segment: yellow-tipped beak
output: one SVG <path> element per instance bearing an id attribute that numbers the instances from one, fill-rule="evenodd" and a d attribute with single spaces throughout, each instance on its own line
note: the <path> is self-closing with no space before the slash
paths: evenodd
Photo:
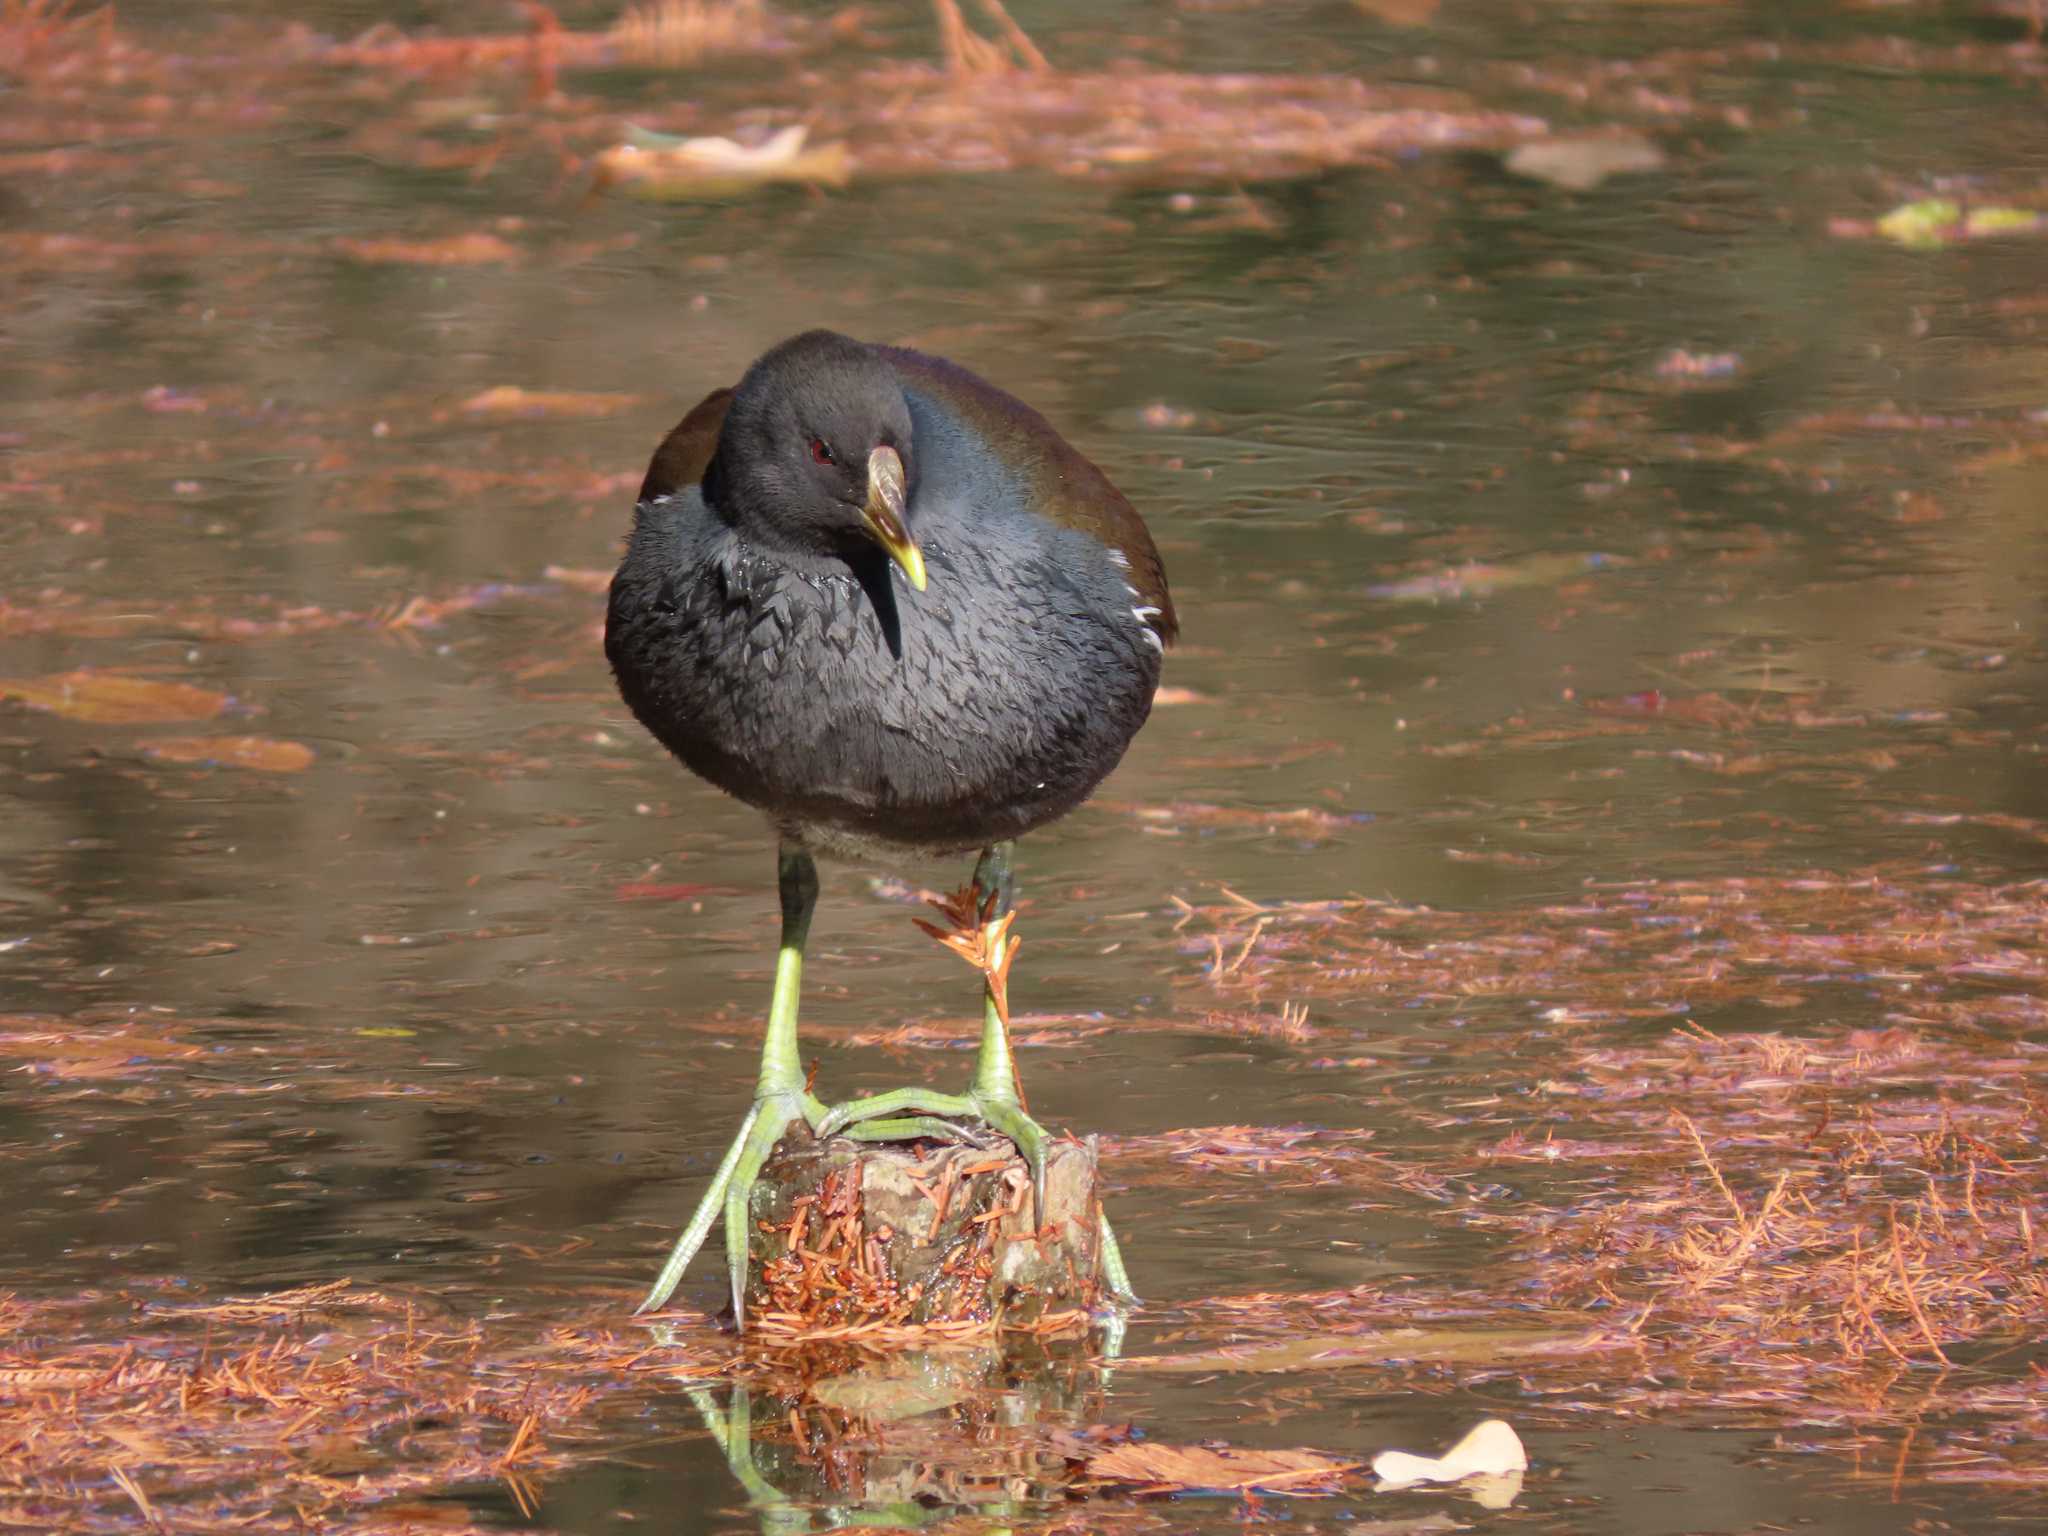
<path id="1" fill-rule="evenodd" d="M 901 569 L 913 588 L 921 592 L 926 588 L 926 571 L 921 551 L 908 532 L 904 520 L 906 500 L 905 470 L 897 450 L 885 445 L 874 448 L 867 461 L 868 497 L 862 513 L 868 533 Z"/>

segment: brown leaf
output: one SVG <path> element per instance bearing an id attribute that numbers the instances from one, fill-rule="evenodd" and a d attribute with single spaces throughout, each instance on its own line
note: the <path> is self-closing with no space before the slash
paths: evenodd
<path id="1" fill-rule="evenodd" d="M 1614 1347 L 1614 1339 L 1596 1332 L 1572 1332 L 1556 1329 L 1423 1329 L 1404 1327 L 1365 1334 L 1307 1335 L 1281 1340 L 1228 1345 L 1184 1354 L 1124 1357 L 1118 1364 L 1121 1369 L 1146 1369 L 1185 1374 L 1206 1374 L 1219 1371 L 1268 1372 L 1357 1367 L 1397 1360 L 1491 1364 L 1550 1354 L 1572 1355 Z"/>
<path id="2" fill-rule="evenodd" d="M 84 1031 L 54 1031 L 0 1034 L 0 1059 L 23 1059 L 50 1076 L 67 1079 L 121 1077 L 142 1071 L 156 1061 L 193 1058 L 205 1054 L 201 1046 L 167 1037 L 125 1033 L 95 1034 Z"/>
<path id="3" fill-rule="evenodd" d="M 145 756 L 167 762 L 203 764 L 279 773 L 302 772 L 316 760 L 313 750 L 298 742 L 252 736 L 227 736 L 219 737 L 163 737 L 145 744 Z"/>
<path id="4" fill-rule="evenodd" d="M 620 882 L 614 895 L 620 900 L 689 901 L 708 892 L 723 889 L 709 884 L 697 883 L 667 883 L 644 881 Z"/>
<path id="5" fill-rule="evenodd" d="M 105 1371 L 63 1367 L 0 1366 L 0 1395 L 25 1394 L 77 1389 L 89 1386 L 105 1377 Z"/>
<path id="6" fill-rule="evenodd" d="M 1225 1447 L 1177 1446 L 1146 1442 L 1135 1442 L 1111 1447 L 1088 1463 L 1088 1475 L 1099 1480 L 1132 1484 L 1151 1489 L 1196 1490 L 1296 1490 L 1328 1487 L 1362 1464 L 1306 1450 L 1259 1450 Z"/>
<path id="7" fill-rule="evenodd" d="M 473 232 L 431 241 L 340 239 L 335 242 L 338 249 L 355 260 L 368 264 L 426 265 L 433 266 L 511 263 L 520 259 L 518 250 L 498 236 L 485 232 Z"/>
<path id="8" fill-rule="evenodd" d="M 317 1436 L 300 1451 L 301 1464 L 307 1472 L 326 1477 L 346 1477 L 376 1470 L 390 1459 L 351 1435 L 338 1432 Z"/>
<path id="9" fill-rule="evenodd" d="M 473 1518 L 470 1510 L 464 1505 L 447 1500 L 421 1500 L 412 1502 L 383 1504 L 373 1508 L 380 1525 L 389 1528 L 384 1522 L 394 1523 L 401 1532 L 413 1527 L 468 1528 Z"/>
<path id="10" fill-rule="evenodd" d="M 462 410 L 469 414 L 520 418 L 543 417 L 587 418 L 605 416 L 636 403 L 635 396 L 614 393 L 528 390 L 514 385 L 500 385 L 480 392 L 463 403 Z"/>
<path id="11" fill-rule="evenodd" d="M 162 1462 L 174 1459 L 174 1454 L 164 1440 L 131 1426 L 104 1422 L 95 1426 L 98 1433 L 135 1456 L 150 1462 Z"/>
<path id="12" fill-rule="evenodd" d="M 1427 26 L 1433 20 L 1440 0 L 1354 0 L 1355 7 L 1365 14 L 1390 26 L 1412 28 Z"/>
<path id="13" fill-rule="evenodd" d="M 0 678 L 0 697 L 79 721 L 108 724 L 144 724 L 207 719 L 220 715 L 231 703 L 227 695 L 187 684 L 120 673 L 82 669 L 40 678 Z"/>

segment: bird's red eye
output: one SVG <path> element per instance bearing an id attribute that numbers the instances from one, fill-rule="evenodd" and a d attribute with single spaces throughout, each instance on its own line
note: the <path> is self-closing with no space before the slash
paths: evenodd
<path id="1" fill-rule="evenodd" d="M 810 454 L 815 463 L 828 466 L 836 463 L 836 458 L 830 446 L 821 439 L 815 437 L 810 440 L 809 447 Z"/>

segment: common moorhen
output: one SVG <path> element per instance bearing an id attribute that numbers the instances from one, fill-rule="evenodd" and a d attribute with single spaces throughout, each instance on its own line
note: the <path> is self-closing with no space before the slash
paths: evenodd
<path id="1" fill-rule="evenodd" d="M 807 1091 L 795 1033 L 803 952 L 818 887 L 813 855 L 863 860 L 981 851 L 974 882 L 994 917 L 1010 907 L 1012 839 L 1071 811 L 1112 769 L 1147 716 L 1177 622 L 1159 555 L 1140 516 L 1097 467 L 1067 443 L 1038 412 L 962 367 L 935 356 L 812 330 L 779 344 L 689 412 L 658 448 L 640 490 L 629 547 L 611 586 L 605 649 L 628 707 L 688 768 L 768 815 L 780 838 L 781 943 L 754 1106 L 640 1310 L 664 1304 L 723 1206 L 734 1308 L 743 1323 L 748 1193 L 782 1133 L 800 1117 L 817 1133 L 891 1139 L 951 1132 L 954 1120 L 978 1120 L 1013 1140 L 1042 1182 L 1046 1134 L 1024 1110 L 996 997 L 985 995 L 983 1039 L 971 1090 L 962 1096 L 908 1088 L 829 1109 Z M 1103 1278 L 1115 1295 L 1131 1294 L 1114 1238 L 1103 1224 Z"/>

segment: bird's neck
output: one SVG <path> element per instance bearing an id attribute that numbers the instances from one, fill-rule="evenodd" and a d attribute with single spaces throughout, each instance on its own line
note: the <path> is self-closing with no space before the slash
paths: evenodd
<path id="1" fill-rule="evenodd" d="M 858 561 L 815 549 L 790 546 L 778 538 L 774 530 L 752 525 L 741 526 L 726 518 L 723 538 L 718 541 L 716 559 L 729 578 L 739 577 L 738 587 L 755 594 L 785 589 L 798 602 L 814 600 L 829 589 L 844 593 L 863 583 Z M 875 556 L 887 563 L 878 549 Z"/>

